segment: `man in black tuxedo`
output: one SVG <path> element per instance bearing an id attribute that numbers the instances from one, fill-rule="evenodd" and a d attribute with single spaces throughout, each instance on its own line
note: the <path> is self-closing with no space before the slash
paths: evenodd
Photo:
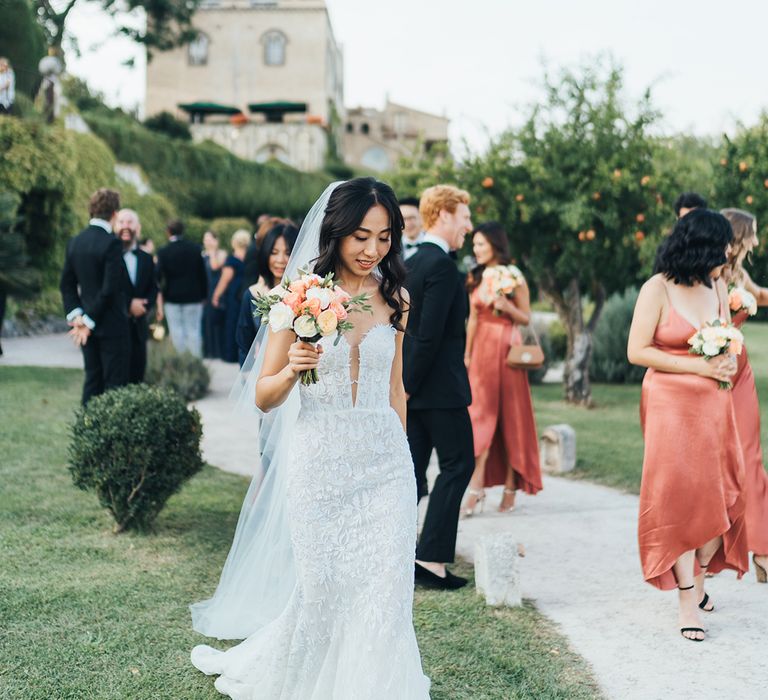
<path id="1" fill-rule="evenodd" d="M 123 248 L 123 259 L 126 269 L 126 294 L 128 301 L 130 340 L 129 383 L 141 383 L 144 379 L 147 360 L 147 342 L 149 334 L 148 312 L 155 304 L 158 291 L 153 257 L 138 247 L 138 242 L 141 232 L 141 224 L 137 213 L 130 209 L 121 209 L 118 213 L 116 221 L 116 232 Z"/>
<path id="2" fill-rule="evenodd" d="M 170 242 L 158 251 L 157 271 L 163 302 L 162 310 L 158 308 L 158 318 L 162 320 L 163 312 L 167 320 L 172 343 L 178 352 L 188 351 L 198 357 L 202 357 L 202 320 L 203 304 L 207 296 L 207 276 L 201 247 L 185 239 L 183 235 L 184 227 L 181 221 L 175 220 L 168 223 L 166 231 Z"/>
<path id="3" fill-rule="evenodd" d="M 128 305 L 125 293 L 126 281 L 121 245 L 112 232 L 112 225 L 120 205 L 119 194 L 103 187 L 93 194 L 89 203 L 90 221 L 88 227 L 68 242 L 60 287 L 67 319 L 72 329 L 70 333 L 76 343 L 82 347 L 85 369 L 85 378 L 82 399 L 82 404 L 109 389 L 125 385 L 128 381 L 129 337 Z"/>
<path id="4" fill-rule="evenodd" d="M 462 247 L 464 236 L 472 230 L 468 193 L 451 186 L 437 185 L 426 190 L 421 196 L 420 211 L 426 231 L 417 253 L 405 261 L 408 272 L 406 283 L 412 301 L 404 343 L 404 384 L 408 400 L 407 433 L 415 469 L 419 500 L 428 493 L 426 473 L 433 448 L 437 450 L 440 472 L 431 494 L 424 524 L 416 552 L 416 581 L 448 590 L 458 588 L 467 583 L 466 579 L 453 575 L 444 565 L 453 562 L 461 500 L 474 468 L 474 452 L 472 428 L 467 408 L 471 401 L 469 381 L 463 359 L 465 346 L 465 324 L 468 306 L 463 279 L 449 253 Z"/>

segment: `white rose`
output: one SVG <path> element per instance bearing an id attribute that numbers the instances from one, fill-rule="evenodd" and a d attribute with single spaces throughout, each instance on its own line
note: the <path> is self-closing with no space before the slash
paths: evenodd
<path id="1" fill-rule="evenodd" d="M 287 293 L 286 288 L 281 285 L 278 285 L 268 292 L 270 296 L 277 296 L 281 299 L 283 299 Z"/>
<path id="2" fill-rule="evenodd" d="M 318 334 L 318 329 L 314 316 L 305 314 L 298 317 L 293 324 L 293 329 L 297 336 L 304 339 L 311 338 Z"/>
<path id="3" fill-rule="evenodd" d="M 321 309 L 327 309 L 334 297 L 333 290 L 329 288 L 319 287 L 312 287 L 307 290 L 306 297 L 308 301 L 314 298 L 320 300 Z"/>
<path id="4" fill-rule="evenodd" d="M 710 342 L 715 341 L 718 337 L 719 333 L 719 329 L 715 327 L 711 326 L 704 326 L 700 332 L 703 339 Z"/>
<path id="5" fill-rule="evenodd" d="M 709 357 L 714 357 L 720 353 L 720 346 L 712 341 L 705 341 L 702 346 L 702 350 L 703 354 Z"/>
<path id="6" fill-rule="evenodd" d="M 295 316 L 293 310 L 287 305 L 279 301 L 271 307 L 268 316 L 270 326 L 273 332 L 279 332 L 285 330 L 291 329 Z"/>

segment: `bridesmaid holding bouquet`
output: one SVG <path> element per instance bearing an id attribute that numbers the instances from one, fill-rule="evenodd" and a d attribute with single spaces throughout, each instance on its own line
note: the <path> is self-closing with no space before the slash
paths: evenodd
<path id="1" fill-rule="evenodd" d="M 468 498 L 462 510 L 465 517 L 472 516 L 478 507 L 483 508 L 485 496 L 484 488 L 504 484 L 504 492 L 498 511 L 511 512 L 514 508 L 517 489 L 533 495 L 542 489 L 537 433 L 527 371 L 508 367 L 505 362 L 511 346 L 522 344 L 522 338 L 519 326 L 529 324 L 531 311 L 529 289 L 520 271 L 511 264 L 507 236 L 500 223 L 490 222 L 479 226 L 473 235 L 473 252 L 478 264 L 469 274 L 467 284 L 470 295 L 470 313 L 467 331 L 465 358 L 472 392 L 472 402 L 469 409 L 475 443 L 475 467 L 468 491 Z"/>
<path id="2" fill-rule="evenodd" d="M 768 583 L 768 475 L 765 471 L 760 436 L 760 410 L 754 376 L 745 349 L 739 357 L 732 393 L 737 426 L 745 461 L 745 482 L 744 486 L 746 505 L 745 517 L 748 549 L 754 553 L 752 557 L 758 582 Z M 732 226 L 734 238 L 723 275 L 731 290 L 729 300 L 734 324 L 741 326 L 749 315 L 753 315 L 759 306 L 768 306 L 768 289 L 755 284 L 743 266 L 745 260 L 758 244 L 756 218 L 752 215 L 739 209 L 724 209 L 721 213 L 728 219 Z"/>
<path id="3" fill-rule="evenodd" d="M 679 220 L 657 254 L 656 273 L 642 287 L 636 304 L 628 341 L 628 358 L 631 363 L 649 368 L 643 382 L 640 411 L 645 444 L 638 525 L 639 552 L 645 581 L 662 590 L 679 589 L 679 630 L 685 639 L 701 642 L 705 637 L 700 611 L 714 611 L 714 605 L 704 590 L 704 573 L 733 569 L 740 578 L 749 566 L 744 513 L 744 466 L 731 391 L 717 386 L 732 382 L 737 369 L 735 358 L 726 353 L 709 358 L 689 354 L 690 342 L 700 330 L 715 320 L 730 321 L 725 283 L 721 278 L 733 234 L 729 223 L 720 213 L 698 208 Z"/>

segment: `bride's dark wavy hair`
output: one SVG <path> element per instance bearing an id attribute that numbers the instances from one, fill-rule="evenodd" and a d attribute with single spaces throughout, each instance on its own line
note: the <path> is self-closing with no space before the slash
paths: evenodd
<path id="1" fill-rule="evenodd" d="M 319 254 L 314 265 L 314 273 L 324 276 L 331 272 L 336 273 L 341 264 L 339 249 L 341 240 L 357 231 L 369 210 L 377 205 L 383 206 L 388 213 L 391 232 L 391 246 L 386 256 L 379 262 L 378 269 L 380 277 L 379 287 L 386 304 L 394 310 L 389 320 L 397 330 L 403 330 L 401 322 L 406 306 L 401 296 L 406 271 L 402 261 L 402 233 L 404 222 L 395 193 L 390 186 L 372 177 L 362 177 L 350 180 L 338 186 L 331 194 L 320 229 L 319 242 Z"/>
<path id="2" fill-rule="evenodd" d="M 727 263 L 726 248 L 733 238 L 731 223 L 721 214 L 707 209 L 696 209 L 679 219 L 669 237 L 658 247 L 653 273 L 660 273 L 675 283 L 691 286 L 697 282 L 712 287 L 710 275 L 713 268 Z"/>

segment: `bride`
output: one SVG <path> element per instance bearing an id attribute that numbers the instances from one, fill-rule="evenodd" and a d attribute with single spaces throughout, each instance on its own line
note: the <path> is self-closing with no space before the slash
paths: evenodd
<path id="1" fill-rule="evenodd" d="M 260 428 L 263 474 L 254 479 L 243 506 L 234 541 L 214 597 L 192 607 L 194 629 L 212 637 L 246 639 L 225 652 L 201 645 L 192 649 L 192 663 L 205 674 L 217 674 L 216 690 L 237 700 L 428 699 L 429 681 L 423 672 L 412 622 L 414 559 L 417 523 L 415 478 L 405 432 L 406 401 L 402 380 L 402 343 L 408 307 L 401 253 L 402 218 L 393 189 L 371 177 L 330 185 L 306 218 L 286 273 L 289 278 L 310 263 L 321 277 L 330 272 L 350 295 L 367 294 L 372 313 L 356 312 L 349 317 L 355 326 L 335 345 L 332 337 L 321 339 L 316 347 L 299 341 L 290 330 L 257 337 L 258 353 L 244 390 L 264 414 Z M 298 387 L 299 372 L 318 368 L 318 384 Z"/>

